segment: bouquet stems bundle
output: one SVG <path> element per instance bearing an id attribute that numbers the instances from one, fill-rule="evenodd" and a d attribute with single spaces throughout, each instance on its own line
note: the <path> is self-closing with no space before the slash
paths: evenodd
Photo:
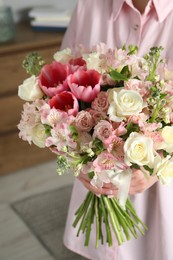
<path id="1" fill-rule="evenodd" d="M 106 231 L 106 241 L 110 247 L 112 245 L 112 230 L 115 235 L 117 239 L 119 245 L 123 244 L 126 240 L 130 240 L 132 234 L 135 238 L 139 237 L 137 231 L 144 235 L 146 230 L 147 230 L 147 226 L 140 220 L 130 200 L 131 199 L 127 199 L 126 204 L 126 209 L 123 209 L 116 198 L 109 198 L 103 194 L 99 197 L 92 193 L 93 192 L 88 192 L 84 201 L 78 209 L 75 214 L 75 219 L 73 223 L 73 228 L 78 226 L 77 236 L 79 236 L 80 232 L 85 233 L 85 246 L 88 246 L 90 238 L 91 228 L 94 222 L 96 226 L 96 240 L 95 247 L 98 248 L 99 244 L 99 240 L 101 240 L 101 244 L 105 243 L 104 242 L 103 231 L 103 225 Z"/>

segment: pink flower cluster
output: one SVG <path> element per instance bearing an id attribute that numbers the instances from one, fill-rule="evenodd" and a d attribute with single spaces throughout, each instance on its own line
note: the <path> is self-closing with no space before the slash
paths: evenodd
<path id="1" fill-rule="evenodd" d="M 155 158 L 159 156 L 163 157 L 165 153 L 173 154 L 173 141 L 167 137 L 173 135 L 173 101 L 172 97 L 173 89 L 173 77 L 168 79 L 166 77 L 164 71 L 168 72 L 168 68 L 159 64 L 155 71 L 150 69 L 151 63 L 143 58 L 122 49 L 109 49 L 105 44 L 101 44 L 88 51 L 81 48 L 77 55 L 69 55 L 69 60 L 62 62 L 55 60 L 51 64 L 47 64 L 42 68 L 38 77 L 38 84 L 44 95 L 44 97 L 33 102 L 25 104 L 20 123 L 18 127 L 20 131 L 19 135 L 22 139 L 32 143 L 33 136 L 35 132 L 31 130 L 40 123 L 44 126 L 47 137 L 45 139 L 45 146 L 57 153 L 59 162 L 58 167 L 61 168 L 62 158 L 67 167 L 63 169 L 72 168 L 78 174 L 82 171 L 93 172 L 95 180 L 94 185 L 102 185 L 104 181 L 111 182 L 111 171 L 117 173 L 122 172 L 135 164 L 153 171 L 154 167 Z M 149 147 L 145 147 L 145 139 L 148 143 Z M 172 148 L 170 148 L 170 142 L 172 142 Z"/>

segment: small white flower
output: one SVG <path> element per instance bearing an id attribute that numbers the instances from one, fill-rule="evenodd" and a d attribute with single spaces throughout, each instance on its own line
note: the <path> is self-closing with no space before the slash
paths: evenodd
<path id="1" fill-rule="evenodd" d="M 31 137 L 32 135 L 32 142 L 37 146 L 41 148 L 44 148 L 45 147 L 45 143 L 46 141 L 47 135 L 45 131 L 45 127 L 41 124 L 37 124 L 32 130 Z"/>
<path id="2" fill-rule="evenodd" d="M 29 78 L 25 80 L 24 80 L 23 84 L 19 85 L 18 90 L 18 96 L 22 99 L 26 101 L 35 101 L 37 99 L 41 99 L 43 96 L 44 95 L 40 88 L 38 84 L 38 80 L 36 76 L 35 77 L 34 75 Z"/>

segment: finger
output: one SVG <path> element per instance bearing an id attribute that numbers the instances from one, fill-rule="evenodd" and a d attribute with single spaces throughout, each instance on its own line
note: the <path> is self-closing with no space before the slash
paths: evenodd
<path id="1" fill-rule="evenodd" d="M 95 187 L 92 185 L 87 181 L 83 179 L 81 180 L 83 184 L 86 188 L 92 192 L 97 195 L 106 195 L 117 196 L 118 192 L 118 189 L 114 190 L 116 189 L 113 190 L 105 188 L 99 188 Z"/>
<path id="2" fill-rule="evenodd" d="M 104 183 L 103 187 L 102 188 L 108 189 L 117 190 L 117 187 L 111 183 Z M 90 184 L 91 179 L 88 178 L 87 175 L 81 174 L 83 175 L 79 175 L 78 178 L 80 181 L 84 180 L 89 182 Z"/>

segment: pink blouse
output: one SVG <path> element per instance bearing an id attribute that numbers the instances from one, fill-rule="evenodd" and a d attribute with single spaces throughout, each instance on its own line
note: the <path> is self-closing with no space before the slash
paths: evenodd
<path id="1" fill-rule="evenodd" d="M 144 54 L 153 46 L 164 46 L 164 51 L 163 53 L 170 65 L 173 65 L 173 0 L 154 0 L 149 2 L 142 16 L 134 7 L 131 0 L 79 0 L 74 13 L 69 27 L 63 40 L 62 48 L 70 47 L 74 50 L 76 45 L 81 43 L 88 47 L 92 46 L 100 42 L 104 42 L 111 47 L 134 44 L 139 46 L 139 54 Z M 95 250 L 95 230 L 93 229 L 89 247 L 84 247 L 84 236 L 76 237 L 76 230 L 72 226 L 75 211 L 83 200 L 87 191 L 80 182 L 76 179 L 73 189 L 66 225 L 64 236 L 64 244 L 71 250 L 92 260 L 173 260 L 173 248 L 172 244 L 173 238 L 173 183 L 169 186 L 163 186 L 159 183 L 155 184 L 149 189 L 143 193 L 132 196 L 133 203 L 141 219 L 148 225 L 149 229 L 144 237 L 139 235 L 138 239 L 132 239 L 119 247 L 115 238 L 113 246 L 109 248 L 107 245 L 100 245 L 99 249 Z"/>

